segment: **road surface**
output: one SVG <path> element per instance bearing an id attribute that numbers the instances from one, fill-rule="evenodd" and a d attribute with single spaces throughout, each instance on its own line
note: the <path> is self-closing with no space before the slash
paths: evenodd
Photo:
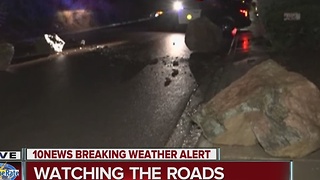
<path id="1" fill-rule="evenodd" d="M 3 135 L 1 149 L 19 149 L 23 147 L 163 147 L 171 134 L 196 84 L 187 62 L 190 53 L 184 44 L 184 34 L 175 33 L 120 32 L 115 36 L 109 35 L 110 39 L 105 35 L 105 48 L 96 48 L 92 46 L 71 51 L 67 54 L 54 56 L 22 65 L 14 65 L 7 71 L 0 74 L 0 108 Z M 110 46 L 117 43 L 118 45 Z"/>
<path id="2" fill-rule="evenodd" d="M 48 56 L 42 36 L 42 42 L 36 39 L 20 44 L 15 44 L 15 58 L 9 71 L 0 73 L 0 113 L 3 124 L 2 133 L 11 138 L 4 138 L 2 142 L 2 149 L 19 149 L 23 147 L 144 147 L 164 147 L 173 131 L 195 88 L 199 79 L 194 78 L 194 74 L 203 72 L 203 68 L 195 61 L 189 65 L 191 53 L 184 44 L 184 33 L 162 32 L 149 32 L 160 22 L 154 21 L 143 21 L 139 23 L 113 28 L 99 28 L 92 31 L 85 31 L 74 34 L 59 34 L 62 39 L 66 41 L 64 54 Z M 20 58 L 31 53 L 36 55 L 29 58 Z M 85 46 L 80 47 L 80 42 L 85 39 Z M 225 52 L 229 47 L 228 41 L 226 41 Z M 214 61 L 216 55 L 208 57 Z"/>

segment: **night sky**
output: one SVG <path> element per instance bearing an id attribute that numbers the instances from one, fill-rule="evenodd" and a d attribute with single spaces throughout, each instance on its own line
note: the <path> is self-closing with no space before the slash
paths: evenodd
<path id="1" fill-rule="evenodd" d="M 94 21 L 94 25 L 102 25 L 140 18 L 145 16 L 155 9 L 160 1 L 154 0 L 87 0 L 16 0 L 0 0 L 0 30 L 2 35 L 1 39 L 20 38 L 24 38 L 27 36 L 37 36 L 47 32 L 54 32 L 58 31 L 53 27 L 57 26 L 55 21 L 56 21 L 57 12 L 68 11 L 84 10 L 92 15 L 92 21 Z"/>

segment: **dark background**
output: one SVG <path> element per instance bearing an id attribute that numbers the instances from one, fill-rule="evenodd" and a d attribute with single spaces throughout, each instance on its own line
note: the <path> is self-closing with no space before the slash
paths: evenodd
<path id="1" fill-rule="evenodd" d="M 57 14 L 64 12 L 73 12 L 80 11 L 85 12 L 89 16 L 90 14 L 90 27 L 105 25 L 140 18 L 146 17 L 153 11 L 157 9 L 160 5 L 171 1 L 169 0 L 90 0 L 16 0 L 0 0 L 0 21 L 1 41 L 9 41 L 23 39 L 41 35 L 45 33 L 56 33 L 77 30 L 88 28 L 88 25 L 69 28 L 66 27 L 57 20 Z"/>

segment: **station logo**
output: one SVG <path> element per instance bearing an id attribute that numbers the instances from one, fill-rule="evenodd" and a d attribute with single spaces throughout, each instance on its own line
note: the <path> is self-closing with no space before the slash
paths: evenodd
<path id="1" fill-rule="evenodd" d="M 11 165 L 6 162 L 4 163 L 0 163 L 0 180 L 12 180 L 16 179 L 19 175 L 19 170 L 18 170 L 13 166 Z"/>

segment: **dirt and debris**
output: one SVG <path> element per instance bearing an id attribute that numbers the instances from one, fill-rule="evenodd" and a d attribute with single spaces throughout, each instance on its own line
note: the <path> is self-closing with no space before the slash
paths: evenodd
<path id="1" fill-rule="evenodd" d="M 173 66 L 179 66 L 179 62 L 178 61 L 174 61 L 173 64 Z"/>
<path id="2" fill-rule="evenodd" d="M 175 69 L 171 70 L 173 71 L 171 75 L 173 76 L 171 77 L 175 77 L 179 74 L 179 70 Z"/>
<path id="3" fill-rule="evenodd" d="M 166 87 L 170 85 L 172 81 L 171 79 L 167 77 L 165 80 L 164 86 L 166 86 Z"/>

